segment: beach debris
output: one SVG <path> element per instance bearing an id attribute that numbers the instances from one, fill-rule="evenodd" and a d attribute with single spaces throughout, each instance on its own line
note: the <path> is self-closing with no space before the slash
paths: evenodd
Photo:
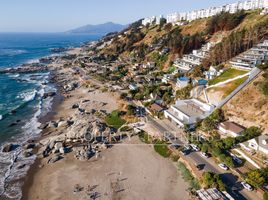
<path id="1" fill-rule="evenodd" d="M 27 158 L 32 156 L 33 154 L 33 153 L 29 151 L 25 151 L 24 153 L 24 157 L 26 157 Z"/>
<path id="2" fill-rule="evenodd" d="M 74 188 L 73 192 L 76 193 L 80 192 L 84 190 L 84 188 L 78 184 L 77 183 L 74 187 Z"/>
<path id="3" fill-rule="evenodd" d="M 16 149 L 19 145 L 14 144 L 10 143 L 11 144 L 7 144 L 3 147 L 2 152 L 7 153 L 12 151 Z"/>
<path id="4" fill-rule="evenodd" d="M 59 149 L 63 147 L 63 143 L 61 142 L 56 142 L 54 146 L 54 149 L 57 151 L 61 150 Z"/>
<path id="5" fill-rule="evenodd" d="M 48 124 L 48 128 L 57 128 L 58 127 L 58 123 L 54 121 L 50 121 Z"/>
<path id="6" fill-rule="evenodd" d="M 52 97 L 56 95 L 56 92 L 48 92 L 44 94 L 43 97 L 45 99 L 49 97 Z"/>
<path id="7" fill-rule="evenodd" d="M 34 149 L 36 145 L 35 143 L 29 143 L 31 144 L 27 144 L 25 147 L 25 149 Z"/>
<path id="8" fill-rule="evenodd" d="M 62 159 L 63 157 L 59 155 L 55 155 L 55 156 L 49 159 L 48 162 L 49 163 L 54 163 Z"/>
<path id="9" fill-rule="evenodd" d="M 72 109 L 78 109 L 79 108 L 79 104 L 73 104 L 72 107 Z"/>

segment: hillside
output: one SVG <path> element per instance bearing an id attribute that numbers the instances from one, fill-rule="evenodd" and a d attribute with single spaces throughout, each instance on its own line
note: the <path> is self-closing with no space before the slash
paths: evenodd
<path id="1" fill-rule="evenodd" d="M 222 13 L 210 18 L 197 20 L 183 25 L 177 25 L 165 24 L 146 26 L 141 26 L 141 21 L 137 21 L 123 31 L 116 34 L 105 37 L 100 45 L 102 48 L 96 49 L 99 53 L 108 57 L 112 60 L 119 59 L 130 65 L 136 63 L 155 62 L 159 70 L 168 71 L 172 69 L 173 62 L 176 58 L 181 57 L 195 49 L 199 49 L 202 45 L 208 42 L 212 42 L 216 44 L 209 53 L 208 59 L 205 59 L 202 64 L 189 74 L 193 78 L 203 77 L 203 71 L 207 70 L 209 66 L 223 64 L 233 57 L 250 48 L 255 44 L 259 43 L 262 39 L 268 35 L 268 15 L 260 15 L 258 10 L 247 12 L 239 12 L 234 14 Z M 227 117 L 241 123 L 246 126 L 256 125 L 263 126 L 268 132 L 268 101 L 261 87 L 268 82 L 261 74 L 255 81 L 246 87 L 233 99 L 224 107 L 225 112 Z M 225 97 L 229 94 L 239 85 L 246 80 L 241 78 L 222 87 L 214 88 L 208 91 L 210 98 L 217 101 Z M 162 53 L 167 48 L 168 52 Z"/>
<path id="2" fill-rule="evenodd" d="M 259 77 L 241 91 L 229 102 L 223 108 L 226 116 L 231 120 L 233 120 L 247 127 L 252 126 L 260 126 L 265 129 L 265 132 L 268 132 L 268 97 L 263 94 L 262 88 L 264 83 L 268 81 L 264 74 L 268 74 L 263 72 Z"/>
<path id="3" fill-rule="evenodd" d="M 136 22 L 127 29 L 114 36 L 109 44 L 106 44 L 106 47 L 102 49 L 101 53 L 114 57 L 118 57 L 123 60 L 127 60 L 137 62 L 143 62 L 152 61 L 157 63 L 160 69 L 164 69 L 172 65 L 175 58 L 181 57 L 185 54 L 189 53 L 194 49 L 198 49 L 204 44 L 208 42 L 213 42 L 217 44 L 210 53 L 209 58 L 204 61 L 200 69 L 204 70 L 212 64 L 217 65 L 228 60 L 238 54 L 250 48 L 254 44 L 260 41 L 268 32 L 268 15 L 261 16 L 258 11 L 253 11 L 249 12 L 240 12 L 233 14 L 223 13 L 210 18 L 196 20 L 187 24 L 173 26 L 170 24 L 153 25 L 144 27 L 141 26 L 141 21 Z M 169 53 L 163 57 L 158 54 L 164 49 L 169 49 Z"/>
<path id="4" fill-rule="evenodd" d="M 116 32 L 121 31 L 128 26 L 125 25 L 117 24 L 111 22 L 107 22 L 107 23 L 96 25 L 88 25 L 84 26 L 68 31 L 68 33 L 81 34 L 101 35 L 105 35 L 111 32 Z"/>

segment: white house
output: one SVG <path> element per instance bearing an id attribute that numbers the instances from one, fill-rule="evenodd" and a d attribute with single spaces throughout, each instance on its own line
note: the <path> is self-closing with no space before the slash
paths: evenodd
<path id="1" fill-rule="evenodd" d="M 150 24 L 156 23 L 156 16 L 151 16 L 153 17 L 148 17 L 143 19 L 142 21 L 142 25 L 146 26 L 147 24 L 152 25 Z"/>
<path id="2" fill-rule="evenodd" d="M 220 133 L 224 135 L 233 137 L 237 137 L 241 135 L 245 129 L 241 126 L 233 122 L 227 121 L 226 122 L 220 123 L 219 128 Z"/>
<path id="3" fill-rule="evenodd" d="M 181 89 L 185 87 L 189 84 L 190 79 L 187 77 L 181 77 L 177 79 L 176 86 L 178 89 Z"/>
<path id="4" fill-rule="evenodd" d="M 209 70 L 204 72 L 204 75 L 207 77 L 205 78 L 209 80 L 213 79 L 218 76 L 222 74 L 223 72 L 223 70 L 219 70 L 219 72 L 216 68 L 215 70 L 215 67 L 212 66 L 211 65 Z"/>
<path id="5" fill-rule="evenodd" d="M 171 78 L 171 75 L 169 74 L 164 74 L 163 79 L 162 77 L 162 82 L 167 84 Z"/>
<path id="6" fill-rule="evenodd" d="M 262 153 L 268 155 L 268 135 L 262 135 L 260 136 L 255 138 L 247 141 L 243 143 L 240 143 L 240 146 L 246 150 L 252 152 L 257 152 Z"/>
<path id="7" fill-rule="evenodd" d="M 168 14 L 167 17 L 167 23 L 172 23 L 173 24 L 179 21 L 181 21 L 180 16 L 180 14 L 178 13 L 171 13 L 173 14 Z"/>
<path id="8" fill-rule="evenodd" d="M 193 125 L 203 119 L 204 119 L 212 113 L 214 109 L 214 106 L 207 104 L 203 103 L 196 99 L 190 99 L 186 100 L 177 100 L 175 104 L 170 107 L 170 109 L 166 110 L 165 110 L 164 114 L 166 118 L 173 122 L 178 126 L 182 127 L 185 125 Z"/>

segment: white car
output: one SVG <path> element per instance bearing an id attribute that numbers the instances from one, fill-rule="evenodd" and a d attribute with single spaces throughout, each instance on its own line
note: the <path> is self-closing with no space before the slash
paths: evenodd
<path id="1" fill-rule="evenodd" d="M 200 149 L 197 145 L 193 144 L 191 144 L 189 145 L 193 148 L 192 149 L 196 151 L 200 151 Z"/>
<path id="2" fill-rule="evenodd" d="M 223 163 L 220 163 L 218 166 L 224 170 L 226 170 L 226 171 L 230 168 Z"/>
<path id="3" fill-rule="evenodd" d="M 209 154 L 205 152 L 201 152 L 201 155 L 206 158 L 209 158 Z"/>
<path id="4" fill-rule="evenodd" d="M 254 190 L 253 189 L 253 187 L 247 183 L 245 182 L 241 182 L 241 185 L 246 189 L 250 191 Z"/>

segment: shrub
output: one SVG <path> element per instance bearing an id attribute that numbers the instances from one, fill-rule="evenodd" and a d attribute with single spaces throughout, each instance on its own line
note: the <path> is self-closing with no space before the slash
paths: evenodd
<path id="1" fill-rule="evenodd" d="M 126 121 L 121 118 L 121 114 L 122 114 L 120 111 L 116 110 L 115 111 L 111 111 L 113 112 L 111 113 L 107 116 L 105 120 L 108 125 L 113 127 L 117 129 L 118 129 L 124 124 L 125 124 Z"/>
<path id="2" fill-rule="evenodd" d="M 207 188 L 211 188 L 215 187 L 221 191 L 225 191 L 226 190 L 226 186 L 225 185 L 222 181 L 219 175 L 212 172 L 204 172 L 202 179 L 202 181 L 205 187 Z"/>
<path id="3" fill-rule="evenodd" d="M 154 145 L 154 148 L 157 153 L 166 158 L 170 156 L 171 153 L 166 143 L 162 141 L 158 140 Z"/>
<path id="4" fill-rule="evenodd" d="M 196 190 L 200 189 L 200 186 L 198 180 L 194 178 L 190 171 L 187 168 L 182 162 L 179 162 L 178 165 L 178 169 L 179 169 L 184 180 L 190 183 L 191 190 L 192 189 Z"/>

